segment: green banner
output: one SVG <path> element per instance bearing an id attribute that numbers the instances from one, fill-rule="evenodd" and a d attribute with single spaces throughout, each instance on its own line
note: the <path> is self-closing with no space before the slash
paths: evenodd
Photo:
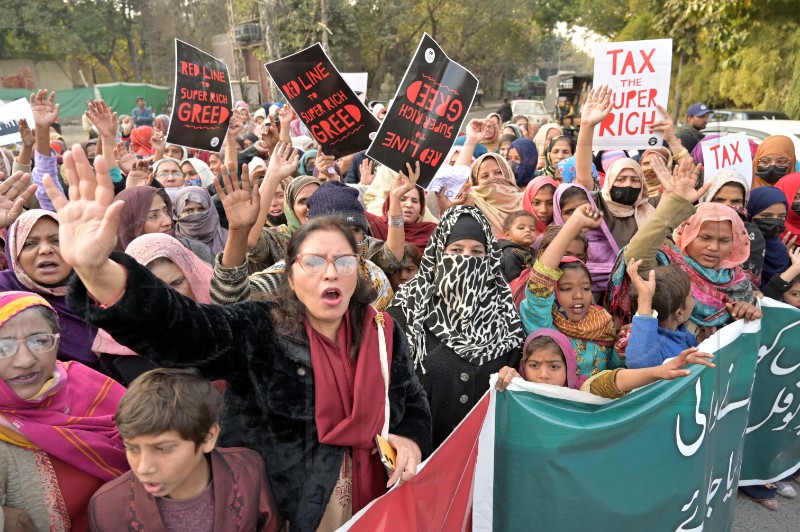
<path id="1" fill-rule="evenodd" d="M 691 365 L 692 375 L 671 381 L 660 381 L 612 402 L 569 389 L 516 381 L 505 393 L 492 393 L 492 403 L 481 433 L 475 484 L 473 523 L 476 530 L 576 530 L 587 527 L 608 530 L 728 530 L 732 521 L 758 348 L 760 324 L 736 322 L 707 341 L 700 348 L 715 353 L 716 369 Z"/>
<path id="2" fill-rule="evenodd" d="M 60 105 L 59 112 L 59 121 L 79 119 L 86 110 L 86 102 L 94 97 L 94 90 L 90 87 L 84 87 L 75 89 L 56 91 L 56 95 L 55 102 Z M 21 98 L 29 99 L 33 91 L 25 89 L 0 89 L 0 99 L 7 103 L 14 100 Z"/>
<path id="3" fill-rule="evenodd" d="M 147 105 L 152 108 L 156 115 L 161 114 L 165 105 L 168 100 L 170 89 L 165 87 L 147 84 L 125 83 L 115 83 L 111 84 L 96 85 L 95 88 L 99 93 L 101 98 L 120 115 L 130 115 L 138 97 L 143 97 L 147 100 Z"/>
<path id="4" fill-rule="evenodd" d="M 745 485 L 757 485 L 782 479 L 797 470 L 800 465 L 800 392 L 800 310 L 765 298 L 761 303 L 764 316 L 761 321 L 762 327 L 757 367 L 746 437 L 740 484 Z"/>

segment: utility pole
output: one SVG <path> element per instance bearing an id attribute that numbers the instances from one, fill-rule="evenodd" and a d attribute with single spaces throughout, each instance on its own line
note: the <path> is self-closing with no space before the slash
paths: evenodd
<path id="1" fill-rule="evenodd" d="M 325 52 L 329 54 L 328 39 L 328 28 L 327 15 L 326 0 L 320 0 L 321 19 L 320 23 L 322 27 L 322 31 L 321 44 Z"/>

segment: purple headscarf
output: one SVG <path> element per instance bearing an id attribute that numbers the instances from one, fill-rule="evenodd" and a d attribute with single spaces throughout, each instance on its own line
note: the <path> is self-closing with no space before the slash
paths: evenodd
<path id="1" fill-rule="evenodd" d="M 178 191 L 175 204 L 174 217 L 176 221 L 175 230 L 177 234 L 183 236 L 197 240 L 207 245 L 215 255 L 223 251 L 228 235 L 228 231 L 220 226 L 219 215 L 207 190 L 201 187 L 183 187 Z M 188 201 L 199 203 L 205 209 L 200 212 L 195 212 L 183 217 L 179 217 Z"/>
<path id="2" fill-rule="evenodd" d="M 603 292 L 607 289 L 609 280 L 619 248 L 604 220 L 599 228 L 591 229 L 585 233 L 589 241 L 587 266 L 591 274 L 593 292 Z M 564 221 L 562 216 L 560 203 L 561 197 L 566 190 L 573 187 L 579 188 L 585 193 L 589 203 L 596 208 L 597 206 L 591 194 L 582 185 L 563 183 L 556 188 L 553 201 L 553 225 L 563 225 Z"/>
<path id="3" fill-rule="evenodd" d="M 567 369 L 567 387 L 574 389 L 580 389 L 580 387 L 586 379 L 586 376 L 578 374 L 577 356 L 574 348 L 568 337 L 562 333 L 554 329 L 546 328 L 540 328 L 536 331 L 528 335 L 524 342 L 522 360 L 520 364 L 519 371 L 521 376 L 525 381 L 525 363 L 527 360 L 527 349 L 530 342 L 536 338 L 544 336 L 551 338 L 558 344 L 564 357 Z"/>

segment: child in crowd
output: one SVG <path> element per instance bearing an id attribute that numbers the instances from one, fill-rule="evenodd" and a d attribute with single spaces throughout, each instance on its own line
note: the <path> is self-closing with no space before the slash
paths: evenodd
<path id="1" fill-rule="evenodd" d="M 503 158 L 507 158 L 508 152 L 512 143 L 518 138 L 514 135 L 509 134 L 505 134 L 500 137 L 498 152 Z"/>
<path id="2" fill-rule="evenodd" d="M 542 328 L 528 336 L 523 347 L 523 355 L 518 371 L 509 367 L 501 369 L 496 387 L 501 391 L 505 389 L 513 377 L 520 377 L 529 382 L 567 387 L 611 399 L 616 399 L 622 397 L 631 391 L 662 379 L 669 380 L 690 375 L 691 371 L 684 368 L 688 364 L 700 364 L 710 367 L 716 367 L 710 360 L 714 355 L 698 352 L 697 348 L 685 349 L 676 356 L 657 366 L 637 369 L 620 368 L 602 371 L 589 378 L 575 374 L 578 363 L 575 351 L 569 339 L 559 331 L 547 328 Z"/>
<path id="3" fill-rule="evenodd" d="M 555 328 L 567 336 L 577 354 L 577 374 L 587 378 L 605 369 L 619 367 L 623 364 L 613 346 L 616 339 L 616 331 L 610 313 L 593 303 L 592 288 L 592 277 L 584 263 L 572 257 L 565 257 L 566 249 L 581 231 L 596 228 L 602 223 L 602 214 L 591 205 L 585 204 L 578 207 L 549 246 L 541 254 L 532 268 L 527 287 L 525 300 L 520 304 L 520 312 L 525 330 L 531 333 L 541 328 Z"/>
<path id="4" fill-rule="evenodd" d="M 262 459 L 255 451 L 241 448 L 215 449 L 220 428 L 218 421 L 221 397 L 212 384 L 195 369 L 168 369 L 160 368 L 145 373 L 133 382 L 121 400 L 115 420 L 124 441 L 131 471 L 103 486 L 93 497 L 89 505 L 90 529 L 97 532 L 125 530 L 190 530 L 194 532 L 224 530 L 276 531 L 282 526 L 275 508 Z"/>
<path id="5" fill-rule="evenodd" d="M 400 263 L 400 267 L 389 274 L 388 278 L 394 292 L 398 291 L 401 285 L 413 278 L 419 270 L 420 264 L 422 259 L 422 255 L 416 246 L 407 242 L 404 246 L 404 254 Z"/>
<path id="6" fill-rule="evenodd" d="M 763 286 L 764 295 L 773 299 L 786 302 L 786 303 L 800 309 L 800 248 L 795 248 L 789 255 L 792 264 L 782 273 L 771 278 L 767 284 Z"/>
<path id="7" fill-rule="evenodd" d="M 531 249 L 536 237 L 536 218 L 524 209 L 510 213 L 504 222 L 503 229 L 507 239 L 502 239 L 498 241 L 502 254 L 501 262 L 505 279 L 510 282 L 515 279 L 526 269 L 532 267 L 534 259 Z"/>
<path id="8" fill-rule="evenodd" d="M 585 233 L 580 231 L 569 244 L 566 249 L 564 255 L 570 257 L 576 258 L 585 263 L 587 262 L 589 241 Z M 560 232 L 563 226 L 561 225 L 549 226 L 542 235 L 542 239 L 536 256 L 540 256 L 549 246 Z"/>
<path id="9" fill-rule="evenodd" d="M 634 288 L 631 293 L 633 306 L 637 311 L 633 318 L 630 336 L 626 351 L 626 367 L 631 368 L 645 368 L 657 366 L 687 349 L 698 345 L 695 337 L 687 328 L 685 324 L 689 319 L 695 304 L 691 291 L 691 282 L 688 274 L 677 265 L 661 266 L 651 270 L 646 281 L 638 273 L 641 261 L 631 259 L 626 270 Z"/>

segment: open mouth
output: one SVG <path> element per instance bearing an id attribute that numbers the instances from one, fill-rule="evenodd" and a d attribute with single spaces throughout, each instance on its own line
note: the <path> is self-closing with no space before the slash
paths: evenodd
<path id="1" fill-rule="evenodd" d="M 146 491 L 151 494 L 154 494 L 159 492 L 162 491 L 164 485 L 162 484 L 158 484 L 150 482 L 143 482 L 142 484 L 145 490 Z"/>
<path id="2" fill-rule="evenodd" d="M 337 288 L 327 288 L 322 294 L 322 300 L 327 304 L 331 306 L 338 306 L 342 300 L 342 296 L 341 291 Z"/>
<path id="3" fill-rule="evenodd" d="M 37 382 L 38 378 L 39 378 L 40 372 L 32 372 L 10 379 L 11 382 L 18 385 L 28 385 Z"/>
<path id="4" fill-rule="evenodd" d="M 52 261 L 43 261 L 37 265 L 37 269 L 38 269 L 44 273 L 54 273 L 58 271 L 60 267 L 59 263 Z"/>
<path id="5" fill-rule="evenodd" d="M 585 305 L 581 304 L 575 304 L 570 307 L 570 310 L 575 314 L 582 314 L 584 313 L 586 308 Z"/>

